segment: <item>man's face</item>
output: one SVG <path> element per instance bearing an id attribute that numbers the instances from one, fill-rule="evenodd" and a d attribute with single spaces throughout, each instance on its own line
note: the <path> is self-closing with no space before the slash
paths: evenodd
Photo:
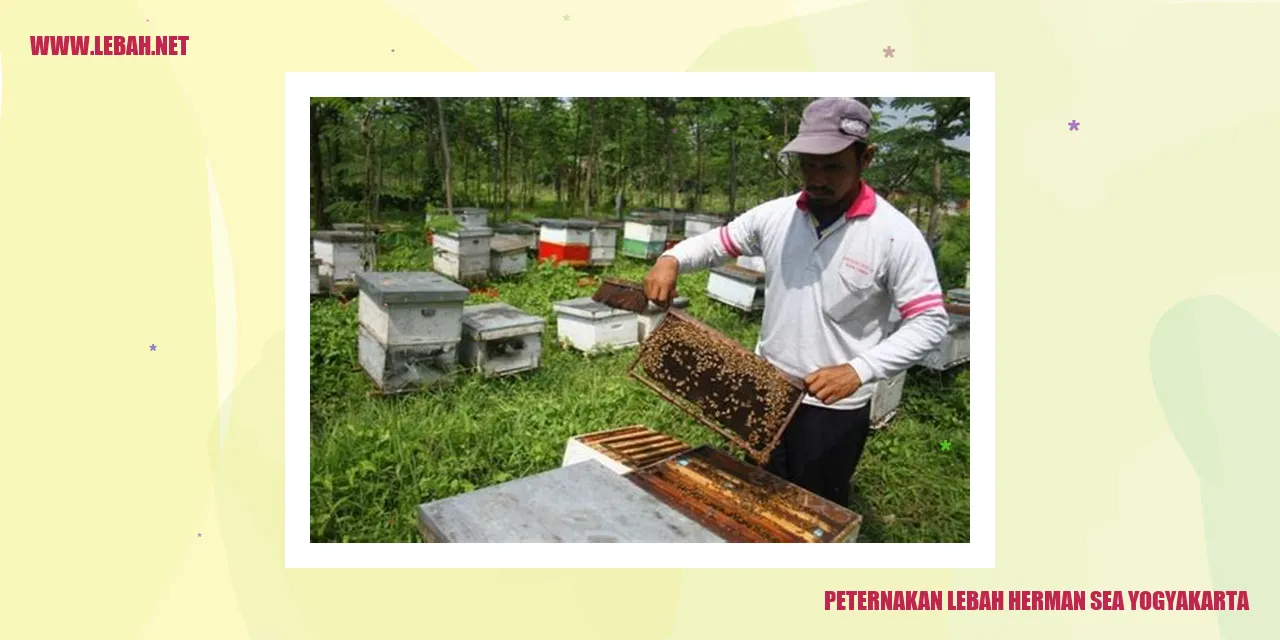
<path id="1" fill-rule="evenodd" d="M 817 209 L 828 208 L 842 201 L 853 192 L 860 182 L 862 166 L 870 154 L 865 152 L 861 165 L 853 144 L 836 154 L 822 156 L 818 155 L 799 154 L 799 166 L 804 180 L 805 190 L 812 206 Z"/>

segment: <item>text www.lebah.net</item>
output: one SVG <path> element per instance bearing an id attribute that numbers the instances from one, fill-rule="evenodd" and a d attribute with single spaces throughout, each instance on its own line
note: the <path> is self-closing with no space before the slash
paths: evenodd
<path id="1" fill-rule="evenodd" d="M 104 55 L 113 56 L 187 55 L 187 42 L 190 36 L 30 36 L 31 55 Z"/>

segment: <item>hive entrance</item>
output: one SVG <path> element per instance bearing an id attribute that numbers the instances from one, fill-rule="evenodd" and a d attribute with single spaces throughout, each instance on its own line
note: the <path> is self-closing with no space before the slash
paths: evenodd
<path id="1" fill-rule="evenodd" d="M 803 397 L 803 386 L 783 374 L 775 367 L 729 338 L 678 310 L 671 310 L 641 345 L 636 359 L 629 368 L 629 373 L 668 401 L 727 438 L 761 464 L 766 461 Z"/>

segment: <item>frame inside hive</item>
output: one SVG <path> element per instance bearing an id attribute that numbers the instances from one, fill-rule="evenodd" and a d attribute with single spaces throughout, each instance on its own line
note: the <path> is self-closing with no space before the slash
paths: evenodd
<path id="1" fill-rule="evenodd" d="M 735 341 L 677 309 L 672 309 L 639 347 L 636 359 L 629 366 L 628 373 L 680 409 L 725 437 L 759 463 L 765 463 L 804 397 L 804 386 Z"/>

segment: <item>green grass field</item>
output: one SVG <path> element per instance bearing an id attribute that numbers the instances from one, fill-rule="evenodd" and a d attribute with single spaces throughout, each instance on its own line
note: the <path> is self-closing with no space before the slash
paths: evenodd
<path id="1" fill-rule="evenodd" d="M 421 542 L 415 523 L 416 505 L 558 467 L 569 436 L 639 423 L 695 444 L 713 444 L 730 450 L 722 439 L 625 374 L 635 350 L 590 356 L 561 348 L 556 339 L 553 302 L 593 294 L 594 286 L 578 287 L 583 271 L 532 264 L 529 272 L 517 278 L 490 282 L 500 300 L 547 319 L 541 369 L 509 378 L 491 379 L 463 372 L 445 386 L 397 397 L 370 396 L 375 387 L 358 365 L 356 348 L 357 304 L 327 298 L 311 302 L 311 537 L 315 542 Z M 855 499 L 850 507 L 865 517 L 859 542 L 967 542 L 969 537 L 969 376 L 966 366 L 943 375 L 917 369 L 908 375 L 899 415 L 887 428 L 872 434 L 854 480 Z M 752 348 L 760 322 L 705 297 L 706 272 L 681 276 L 678 291 L 690 299 L 689 312 Z M 380 242 L 379 270 L 430 270 L 430 250 L 423 246 L 421 230 L 385 235 Z M 604 273 L 639 280 L 649 265 L 624 258 Z M 491 298 L 475 292 L 466 303 L 492 302 Z M 950 440 L 950 451 L 941 451 L 940 441 Z"/>

